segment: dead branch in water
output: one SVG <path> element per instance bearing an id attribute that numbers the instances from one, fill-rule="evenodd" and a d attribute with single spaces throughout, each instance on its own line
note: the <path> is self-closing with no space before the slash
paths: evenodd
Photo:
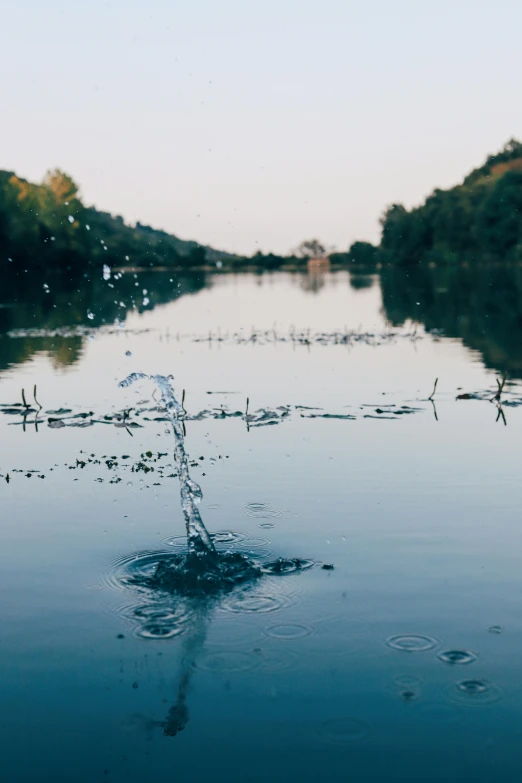
<path id="1" fill-rule="evenodd" d="M 428 398 L 429 401 L 433 401 L 433 398 L 435 394 L 438 382 L 438 376 L 435 380 L 433 390 L 431 394 Z"/>
<path id="2" fill-rule="evenodd" d="M 500 382 L 498 378 L 496 378 L 496 382 L 498 387 L 498 389 L 496 393 L 492 399 L 498 402 L 500 402 L 504 387 L 505 384 L 507 379 L 507 375 L 505 373 L 502 378 L 502 382 Z"/>

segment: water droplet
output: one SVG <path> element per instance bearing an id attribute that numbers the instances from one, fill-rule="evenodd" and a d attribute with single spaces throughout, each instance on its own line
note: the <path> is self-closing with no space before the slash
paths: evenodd
<path id="1" fill-rule="evenodd" d="M 90 231 L 90 226 L 89 224 L 85 224 L 87 225 L 85 226 L 88 231 Z"/>
<path id="2" fill-rule="evenodd" d="M 88 311 L 87 313 L 87 317 L 89 320 L 93 320 L 94 318 L 94 314 L 92 312 Z"/>
<path id="3" fill-rule="evenodd" d="M 473 652 L 464 650 L 450 650 L 441 652 L 438 656 L 440 660 L 448 664 L 455 665 L 469 664 L 475 661 L 477 657 Z"/>
<path id="4" fill-rule="evenodd" d="M 148 297 L 144 297 L 143 300 L 143 305 L 146 306 L 150 303 L 150 301 Z"/>
<path id="5" fill-rule="evenodd" d="M 133 485 L 132 481 L 128 481 L 126 485 L 128 487 L 132 487 Z"/>
<path id="6" fill-rule="evenodd" d="M 132 352 L 129 350 L 127 350 L 125 354 L 127 357 L 131 357 L 132 356 Z"/>
<path id="7" fill-rule="evenodd" d="M 107 265 L 103 265 L 103 279 L 106 281 L 110 279 L 111 275 L 111 270 L 109 266 Z"/>
<path id="8" fill-rule="evenodd" d="M 386 645 L 392 649 L 404 652 L 412 653 L 417 652 L 423 652 L 428 651 L 437 647 L 439 643 L 436 639 L 428 636 L 410 634 L 412 635 L 400 635 L 389 637 L 386 641 Z"/>
<path id="9" fill-rule="evenodd" d="M 74 223 L 74 217 L 71 215 L 69 215 L 68 218 L 68 220 L 71 224 Z"/>

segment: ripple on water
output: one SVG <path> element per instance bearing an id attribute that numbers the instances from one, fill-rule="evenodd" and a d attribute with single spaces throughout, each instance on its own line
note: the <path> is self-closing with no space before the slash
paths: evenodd
<path id="1" fill-rule="evenodd" d="M 487 629 L 488 633 L 496 635 L 503 633 L 503 629 L 502 626 L 498 625 L 494 625 L 492 626 L 491 626 Z"/>
<path id="2" fill-rule="evenodd" d="M 254 593 L 250 594 L 246 593 L 237 593 L 231 595 L 223 601 L 222 608 L 228 611 L 238 613 L 266 613 L 278 611 L 287 605 L 283 596 L 279 595 L 260 594 Z"/>
<path id="3" fill-rule="evenodd" d="M 467 679 L 456 683 L 448 693 L 449 697 L 456 700 L 462 704 L 485 704 L 492 703 L 502 698 L 503 694 L 502 690 L 497 686 L 492 683 L 482 679 Z"/>
<path id="4" fill-rule="evenodd" d="M 183 602 L 172 603 L 162 602 L 155 602 L 124 606 L 120 608 L 119 613 L 135 625 L 135 632 L 138 637 L 148 639 L 170 639 L 183 633 L 190 627 L 191 615 Z"/>
<path id="5" fill-rule="evenodd" d="M 408 689 L 412 690 L 420 687 L 423 683 L 422 678 L 414 675 L 399 675 L 394 678 L 394 683 L 400 688 Z"/>
<path id="6" fill-rule="evenodd" d="M 194 662 L 193 667 L 214 673 L 247 671 L 257 666 L 259 662 L 257 656 L 253 653 L 248 653 L 240 651 L 204 651 Z"/>
<path id="7" fill-rule="evenodd" d="M 257 537 L 245 537 L 242 542 L 242 546 L 249 549 L 258 549 L 262 547 L 265 547 L 270 544 L 270 540 L 265 538 Z"/>
<path id="8" fill-rule="evenodd" d="M 136 630 L 137 636 L 144 639 L 153 640 L 166 640 L 182 634 L 187 629 L 183 626 L 173 627 L 159 623 L 149 622 Z"/>
<path id="9" fill-rule="evenodd" d="M 145 576 L 153 574 L 158 562 L 163 559 L 171 557 L 171 553 L 167 553 L 148 551 L 123 556 L 113 561 L 105 572 L 102 573 L 101 580 L 101 585 L 117 591 L 123 591 L 133 586 L 133 579 L 137 576 Z"/>
<path id="10" fill-rule="evenodd" d="M 311 635 L 314 631 L 314 627 L 302 624 L 286 623 L 288 624 L 279 624 L 270 626 L 263 630 L 265 634 L 275 639 L 279 640 L 288 641 L 305 637 Z"/>
<path id="11" fill-rule="evenodd" d="M 215 546 L 216 545 L 224 545 L 228 546 L 237 544 L 241 543 L 246 539 L 246 535 L 242 533 L 233 531 L 220 531 L 209 534 Z"/>
<path id="12" fill-rule="evenodd" d="M 243 543 L 247 537 L 245 534 L 234 531 L 219 531 L 210 534 L 210 537 L 217 549 L 228 547 L 233 547 Z M 181 535 L 177 536 L 172 536 L 165 539 L 164 543 L 171 547 L 187 550 L 187 539 L 186 535 Z"/>
<path id="13" fill-rule="evenodd" d="M 295 516 L 290 510 L 279 510 L 271 508 L 268 503 L 252 502 L 244 506 L 245 515 L 249 518 L 260 519 L 289 519 Z"/>
<path id="14" fill-rule="evenodd" d="M 465 650 L 459 650 L 455 649 L 441 652 L 437 657 L 443 662 L 452 665 L 462 665 L 469 664 L 477 660 L 477 656 L 473 652 Z"/>
<path id="15" fill-rule="evenodd" d="M 386 645 L 392 649 L 402 652 L 412 653 L 429 651 L 437 647 L 439 643 L 435 638 L 425 635 L 408 634 L 404 635 L 395 635 L 386 639 Z"/>
<path id="16" fill-rule="evenodd" d="M 180 535 L 178 536 L 171 536 L 164 539 L 163 543 L 168 546 L 184 550 L 187 550 L 187 535 Z"/>
<path id="17" fill-rule="evenodd" d="M 324 722 L 319 728 L 319 735 L 324 739 L 335 744 L 344 745 L 362 741 L 366 739 L 370 732 L 370 726 L 362 721 L 354 718 L 338 718 Z"/>

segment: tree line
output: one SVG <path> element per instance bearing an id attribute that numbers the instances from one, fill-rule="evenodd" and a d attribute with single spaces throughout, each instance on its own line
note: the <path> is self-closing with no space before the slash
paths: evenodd
<path id="1" fill-rule="evenodd" d="M 118 266 L 196 268 L 208 262 L 226 261 L 234 256 L 201 245 L 196 242 L 181 240 L 175 236 L 139 223 L 134 226 L 127 225 L 121 216 L 115 216 L 85 205 L 79 195 L 78 186 L 71 177 L 58 169 L 48 172 L 41 184 L 33 184 L 8 171 L 0 171 L 0 269 L 4 270 L 9 266 L 18 269 L 66 270 L 70 272 L 85 272 L 89 266 Z"/>
<path id="2" fill-rule="evenodd" d="M 446 190 L 436 189 L 421 206 L 408 210 L 401 204 L 391 204 L 381 218 L 382 233 L 380 245 L 376 247 L 368 243 L 354 243 L 347 254 L 349 262 L 356 263 L 366 257 L 385 265 L 409 266 L 428 263 L 445 264 L 488 262 L 522 262 L 522 143 L 512 138 L 499 153 L 488 157 L 484 165 L 471 172 L 461 184 Z"/>
<path id="3" fill-rule="evenodd" d="M 91 266 L 170 267 L 185 270 L 214 266 L 237 270 L 250 266 L 268 270 L 304 266 L 310 257 L 328 256 L 333 264 L 350 267 L 359 265 L 371 268 L 380 265 L 410 266 L 424 263 L 447 264 L 482 261 L 522 262 L 522 143 L 512 138 L 498 154 L 489 156 L 483 166 L 472 171 L 461 184 L 446 190 L 436 189 L 422 205 L 408 210 L 401 204 L 390 204 L 381 218 L 382 235 L 379 245 L 357 240 L 346 252 L 333 252 L 316 239 L 306 240 L 289 255 L 259 252 L 249 258 L 212 249 L 140 223 L 130 226 L 120 217 L 86 206 L 80 197 L 78 187 L 71 177 L 58 169 L 49 172 L 40 184 L 29 183 L 12 172 L 0 171 L 0 271 L 11 265 L 16 269 L 48 269 L 84 272 Z"/>

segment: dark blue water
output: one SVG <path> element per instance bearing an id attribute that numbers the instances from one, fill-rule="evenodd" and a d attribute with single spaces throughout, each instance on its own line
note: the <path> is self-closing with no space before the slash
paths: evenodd
<path id="1" fill-rule="evenodd" d="M 520 547 L 522 495 L 519 464 L 522 411 L 516 404 L 522 392 L 517 380 L 505 388 L 504 424 L 494 400 L 454 398 L 465 392 L 495 392 L 497 373 L 456 337 L 430 336 L 408 323 L 390 339 L 378 284 L 354 290 L 343 273 L 323 278 L 319 288 L 289 276 L 216 278 L 211 286 L 140 315 L 129 314 L 123 328 L 101 328 L 79 337 L 2 336 L 0 348 L 9 359 L 0 379 L 0 403 L 20 403 L 22 386 L 30 403 L 35 382 L 42 410 L 38 427 L 29 412 L 24 430 L 19 413 L 1 415 L 0 544 L 0 650 L 2 778 L 11 781 L 236 781 L 514 781 L 522 771 L 517 730 L 522 718 L 522 693 L 518 666 L 522 644 Z M 150 387 L 118 389 L 117 381 L 133 371 L 173 373 L 189 417 L 208 410 L 199 420 L 186 420 L 185 446 L 194 464 L 190 471 L 205 493 L 199 510 L 221 551 L 239 551 L 260 564 L 279 558 L 313 558 L 314 568 L 286 575 L 270 575 L 211 597 L 159 592 L 131 579 L 183 547 L 184 522 L 172 457 L 172 435 L 155 406 Z M 86 413 L 87 427 L 48 426 L 60 408 Z M 347 329 L 372 335 L 346 344 L 322 344 L 315 335 Z M 124 427 L 112 416 L 126 408 L 139 427 Z M 294 329 L 310 330 L 308 341 L 282 340 Z M 252 329 L 274 331 L 277 339 L 251 339 Z M 276 424 L 252 426 L 268 408 Z M 252 419 L 217 414 L 245 411 L 247 396 Z M 427 400 L 439 376 L 434 406 Z M 214 341 L 193 342 L 211 330 Z M 325 413 L 354 419 L 322 418 Z"/>

